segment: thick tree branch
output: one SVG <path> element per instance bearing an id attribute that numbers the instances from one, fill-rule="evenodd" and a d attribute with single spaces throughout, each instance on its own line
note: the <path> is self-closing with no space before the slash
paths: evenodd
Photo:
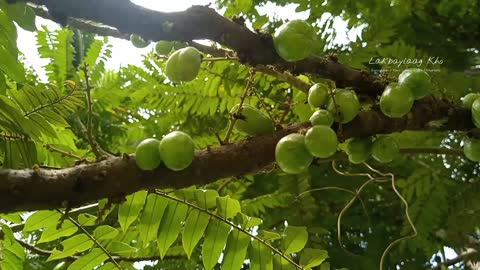
<path id="1" fill-rule="evenodd" d="M 289 70 L 292 74 L 313 73 L 334 80 L 338 87 L 353 87 L 359 92 L 371 95 L 378 95 L 384 88 L 386 83 L 379 78 L 364 72 L 350 68 L 339 63 L 334 59 L 315 57 L 296 62 L 286 62 L 279 57 L 274 48 L 271 34 L 250 31 L 246 26 L 236 23 L 220 15 L 211 8 L 203 6 L 193 6 L 185 11 L 168 13 L 150 10 L 136 5 L 129 1 L 109 0 L 31 0 L 36 4 L 44 4 L 48 9 L 50 14 L 58 14 L 62 16 L 52 16 L 53 20 L 61 22 L 65 17 L 69 17 L 97 22 L 117 29 L 121 33 L 136 33 L 147 39 L 155 41 L 162 40 L 180 40 L 189 42 L 196 39 L 209 39 L 232 49 L 236 52 L 241 62 L 254 66 L 259 65 L 273 65 L 279 70 Z"/>
<path id="2" fill-rule="evenodd" d="M 177 172 L 171 171 L 162 166 L 153 171 L 142 171 L 137 168 L 133 157 L 128 156 L 111 158 L 100 162 L 72 167 L 58 170 L 29 169 L 25 170 L 0 170 L 0 213 L 27 210 L 49 209 L 61 207 L 63 202 L 68 202 L 73 207 L 95 201 L 102 198 L 124 196 L 139 190 L 170 187 L 175 188 L 187 187 L 193 185 L 202 185 L 223 178 L 243 175 L 260 171 L 274 161 L 274 151 L 276 143 L 284 136 L 308 127 L 309 122 L 293 125 L 272 134 L 249 138 L 235 143 L 213 148 L 198 151 L 191 166 L 184 170 Z M 342 126 L 342 132 L 339 136 L 345 139 L 355 136 L 368 136 L 376 134 L 399 132 L 405 130 L 416 130 L 435 129 L 429 125 L 429 121 L 447 118 L 442 126 L 435 130 L 469 130 L 474 128 L 469 110 L 455 108 L 449 103 L 431 98 L 427 98 L 417 102 L 412 110 L 406 117 L 398 119 L 391 119 L 374 110 L 362 112 L 351 122 Z"/>

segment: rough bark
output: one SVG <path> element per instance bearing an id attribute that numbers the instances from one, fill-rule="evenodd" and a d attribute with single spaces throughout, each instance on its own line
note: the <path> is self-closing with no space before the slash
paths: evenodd
<path id="1" fill-rule="evenodd" d="M 162 166 L 151 172 L 142 171 L 137 168 L 133 157 L 115 157 L 104 161 L 57 170 L 30 169 L 22 170 L 0 170 L 0 213 L 28 210 L 50 209 L 67 205 L 76 206 L 107 197 L 118 198 L 142 189 L 167 188 L 180 188 L 195 185 L 202 185 L 223 178 L 258 172 L 273 162 L 275 145 L 283 136 L 309 127 L 309 122 L 293 125 L 272 134 L 249 138 L 232 144 L 198 151 L 191 166 L 184 170 L 177 172 L 171 171 Z M 438 130 L 469 130 L 474 128 L 469 110 L 457 108 L 446 102 L 428 98 L 417 102 L 411 112 L 405 118 L 391 119 L 374 110 L 362 112 L 351 122 L 341 127 L 335 127 L 341 138 L 345 139 L 355 136 L 367 136 L 382 133 L 389 133 L 406 130 L 420 130 L 433 129 L 429 121 L 449 118 Z"/>

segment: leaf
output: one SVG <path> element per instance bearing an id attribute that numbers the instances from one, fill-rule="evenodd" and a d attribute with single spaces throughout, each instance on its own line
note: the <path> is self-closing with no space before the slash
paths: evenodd
<path id="1" fill-rule="evenodd" d="M 56 249 L 53 250 L 51 255 L 48 257 L 47 261 L 57 260 L 71 256 L 77 253 L 85 251 L 91 248 L 95 244 L 87 235 L 83 234 L 79 234 L 65 240 L 61 242 L 63 248 L 62 252 Z"/>
<path id="2" fill-rule="evenodd" d="M 97 217 L 87 213 L 83 213 L 79 214 L 77 219 L 78 219 L 79 224 L 83 226 L 94 226 L 96 223 Z"/>
<path id="3" fill-rule="evenodd" d="M 234 229 L 230 234 L 228 238 L 227 243 L 224 254 L 224 257 L 222 263 L 222 269 L 240 270 L 245 260 L 245 258 L 250 241 L 250 236 L 236 229 Z"/>
<path id="4" fill-rule="evenodd" d="M 126 197 L 126 201 L 119 205 L 118 216 L 118 220 L 123 231 L 126 232 L 129 227 L 138 217 L 144 205 L 147 194 L 147 191 L 143 190 L 134 193 Z"/>
<path id="5" fill-rule="evenodd" d="M 230 229 L 230 225 L 215 219 L 210 222 L 206 231 L 204 240 L 202 248 L 202 260 L 204 265 L 207 270 L 211 270 L 218 262 L 220 256 L 225 246 Z"/>
<path id="6" fill-rule="evenodd" d="M 211 217 L 207 214 L 195 209 L 192 209 L 185 223 L 185 224 L 182 236 L 182 244 L 186 254 L 189 259 L 195 247 L 199 241 L 202 237 L 207 227 Z"/>
<path id="7" fill-rule="evenodd" d="M 15 2 L 7 5 L 7 12 L 12 19 L 21 27 L 26 30 L 32 32 L 36 30 L 35 21 L 35 14 L 33 10 L 23 2 Z"/>
<path id="8" fill-rule="evenodd" d="M 161 221 L 157 241 L 160 257 L 163 259 L 167 252 L 169 248 L 177 238 L 178 235 L 181 230 L 181 224 L 185 219 L 187 215 L 188 207 L 187 205 L 176 202 L 170 202 L 167 207 Z"/>
<path id="9" fill-rule="evenodd" d="M 282 250 L 285 254 L 289 254 L 297 252 L 303 249 L 308 239 L 308 235 L 307 228 L 305 227 L 301 227 L 287 226 L 289 227 L 285 228 L 284 234 L 282 240 Z"/>
<path id="10" fill-rule="evenodd" d="M 205 209 L 210 209 L 215 207 L 216 205 L 216 198 L 220 196 L 216 190 L 195 190 L 195 197 L 198 202 L 198 206 Z"/>
<path id="11" fill-rule="evenodd" d="M 252 7 L 253 5 L 253 0 L 235 0 L 235 3 L 239 10 L 243 13 L 248 13 Z"/>
<path id="12" fill-rule="evenodd" d="M 255 217 L 250 217 L 242 213 L 239 213 L 237 216 L 239 221 L 238 223 L 244 228 L 249 228 L 261 225 L 263 222 L 263 220 L 259 218 Z"/>
<path id="13" fill-rule="evenodd" d="M 272 232 L 264 230 L 260 230 L 259 235 L 262 239 L 266 241 L 273 240 L 277 240 L 282 238 L 283 237 L 279 234 L 275 232 Z"/>
<path id="14" fill-rule="evenodd" d="M 0 232 L 2 232 L 3 236 L 0 240 L 0 257 L 2 258 L 0 261 L 0 269 L 10 270 L 23 269 L 23 265 L 25 260 L 25 253 L 24 249 L 16 240 L 13 232 L 9 227 L 5 225 L 1 225 L 0 228 L 1 228 Z"/>
<path id="15" fill-rule="evenodd" d="M 147 247 L 148 244 L 156 239 L 158 234 L 158 229 L 166 208 L 168 204 L 168 199 L 158 195 L 154 194 L 149 194 L 146 200 L 146 203 L 141 216 L 140 221 L 138 225 L 138 229 L 141 233 L 140 235 L 140 239 L 143 243 L 143 247 Z"/>
<path id="16" fill-rule="evenodd" d="M 102 250 L 98 248 L 95 248 L 87 254 L 81 257 L 72 263 L 68 268 L 68 270 L 78 270 L 93 269 L 100 264 L 105 261 L 108 257 Z"/>
<path id="17" fill-rule="evenodd" d="M 57 225 L 51 225 L 45 229 L 42 233 L 41 237 L 37 243 L 43 243 L 52 241 L 58 239 L 62 237 L 69 236 L 77 232 L 78 228 L 71 221 L 67 220 L 65 220 L 62 224 L 62 226 L 58 229 L 57 230 Z"/>
<path id="18" fill-rule="evenodd" d="M 273 270 L 273 264 L 272 259 L 273 257 L 270 249 L 258 241 L 251 241 L 249 250 L 250 266 L 250 270 Z"/>
<path id="19" fill-rule="evenodd" d="M 18 224 L 22 223 L 22 218 L 20 217 L 20 213 L 12 213 L 10 214 L 0 214 L 0 219 L 4 219 L 5 220 L 13 223 Z"/>
<path id="20" fill-rule="evenodd" d="M 117 241 L 114 241 L 109 244 L 107 249 L 112 253 L 125 257 L 131 257 L 135 255 L 138 251 L 137 249 L 125 243 Z"/>
<path id="21" fill-rule="evenodd" d="M 278 270 L 296 270 L 297 268 L 286 259 L 279 255 L 280 254 L 275 254 L 273 258 L 273 269 Z"/>
<path id="22" fill-rule="evenodd" d="M 300 265 L 301 265 L 306 268 L 311 268 L 319 265 L 323 263 L 328 256 L 328 252 L 325 250 L 316 249 L 310 248 L 306 248 L 301 252 L 300 259 Z"/>
<path id="23" fill-rule="evenodd" d="M 37 230 L 43 228 L 52 226 L 56 226 L 57 223 L 61 217 L 61 214 L 56 211 L 46 210 L 41 210 L 43 211 L 38 211 L 29 216 L 25 222 L 25 224 L 23 230 L 24 232 L 28 232 Z"/>
<path id="24" fill-rule="evenodd" d="M 241 209 L 239 201 L 234 199 L 231 199 L 229 195 L 224 197 L 218 197 L 216 198 L 217 206 L 217 213 L 221 216 L 227 219 L 234 217 L 238 213 L 242 210 Z"/>
<path id="25" fill-rule="evenodd" d="M 94 230 L 93 235 L 97 240 L 106 240 L 115 238 L 119 233 L 120 232 L 116 229 L 110 226 L 106 225 L 101 225 L 103 226 L 99 226 Z"/>

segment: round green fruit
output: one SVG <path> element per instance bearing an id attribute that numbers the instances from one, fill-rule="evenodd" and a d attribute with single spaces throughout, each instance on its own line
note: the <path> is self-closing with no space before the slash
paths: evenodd
<path id="1" fill-rule="evenodd" d="M 480 97 L 480 94 L 476 93 L 470 93 L 466 95 L 462 98 L 462 103 L 464 108 L 471 109 L 473 103 L 476 99 Z"/>
<path id="2" fill-rule="evenodd" d="M 279 27 L 274 34 L 273 40 L 276 51 L 284 60 L 292 62 L 301 60 L 310 56 L 313 51 L 316 39 L 316 33 L 312 26 L 307 22 L 300 20 L 292 20 Z"/>
<path id="3" fill-rule="evenodd" d="M 398 118 L 402 117 L 408 113 L 411 109 L 413 105 L 414 98 L 409 88 L 400 85 L 395 83 L 390 83 L 385 89 L 380 99 L 380 108 L 383 114 L 391 118 Z"/>
<path id="4" fill-rule="evenodd" d="M 383 136 L 378 138 L 373 142 L 371 153 L 374 159 L 381 163 L 386 163 L 390 162 L 398 155 L 399 151 L 399 147 L 397 142 L 393 137 L 387 136 Z"/>
<path id="5" fill-rule="evenodd" d="M 463 142 L 463 150 L 466 157 L 470 160 L 476 162 L 480 162 L 480 139 L 466 138 Z"/>
<path id="6" fill-rule="evenodd" d="M 138 48 L 144 48 L 148 46 L 149 44 L 149 42 L 144 40 L 141 36 L 134 34 L 133 33 L 130 37 L 130 40 L 133 45 Z"/>
<path id="7" fill-rule="evenodd" d="M 336 89 L 334 94 L 334 98 L 330 97 L 328 102 L 327 109 L 329 111 L 333 114 L 336 121 L 343 124 L 351 121 L 358 115 L 360 108 L 360 103 L 357 96 L 354 91 L 343 89 Z"/>
<path id="8" fill-rule="evenodd" d="M 173 47 L 173 42 L 169 41 L 163 41 L 163 40 L 157 42 L 155 48 L 156 53 L 160 55 L 168 55 L 171 51 Z"/>
<path id="9" fill-rule="evenodd" d="M 188 43 L 179 41 L 175 41 L 174 40 L 173 45 L 174 50 L 178 50 L 183 48 L 188 47 Z"/>
<path id="10" fill-rule="evenodd" d="M 183 132 L 179 131 L 175 131 L 168 134 L 160 141 L 159 150 L 161 158 L 164 163 L 166 167 L 174 171 L 179 171 L 184 169 L 188 167 L 192 162 L 194 158 L 194 146 L 193 141 L 189 135 Z"/>
<path id="11" fill-rule="evenodd" d="M 166 62 L 166 66 L 165 73 L 170 80 L 174 82 L 187 82 L 193 80 L 197 75 L 199 71 L 202 59 L 202 55 L 196 48 L 190 47 L 185 47 L 187 48 L 180 49 L 171 54 Z"/>
<path id="12" fill-rule="evenodd" d="M 135 153 L 135 160 L 138 167 L 143 170 L 153 170 L 159 166 L 162 160 L 160 155 L 159 150 L 160 141 L 153 138 L 143 140 L 140 144 L 137 145 Z"/>
<path id="13" fill-rule="evenodd" d="M 305 143 L 305 136 L 300 134 L 294 133 L 295 134 L 290 134 L 284 137 L 278 142 L 276 146 L 275 153 L 276 162 L 281 169 L 285 172 L 291 174 L 298 174 L 306 170 L 310 165 L 313 160 L 313 157 L 307 149 Z"/>
<path id="14" fill-rule="evenodd" d="M 474 125 L 478 128 L 480 128 L 480 98 L 477 98 L 472 104 L 471 108 L 472 118 Z"/>
<path id="15" fill-rule="evenodd" d="M 306 132 L 305 137 L 305 143 L 306 147 L 311 154 L 316 157 L 322 158 L 326 158 L 331 156 L 337 151 L 338 141 L 336 133 L 330 127 L 326 126 L 319 125 L 311 128 Z"/>
<path id="16" fill-rule="evenodd" d="M 317 83 L 312 86 L 309 90 L 308 98 L 308 102 L 312 107 L 317 108 L 323 106 L 327 101 L 329 94 L 329 89 L 327 85 L 321 83 Z"/>
<path id="17" fill-rule="evenodd" d="M 266 115 L 262 112 L 256 108 L 248 104 L 243 104 L 242 107 L 239 118 L 235 122 L 235 129 L 241 132 L 251 136 L 259 135 L 274 132 L 274 124 L 272 120 Z M 236 104 L 230 111 L 232 114 L 237 112 L 240 104 Z"/>
<path id="18" fill-rule="evenodd" d="M 321 125 L 330 127 L 333 124 L 334 120 L 333 115 L 327 110 L 321 109 L 316 111 L 315 111 L 309 119 L 312 125 L 312 126 Z"/>
<path id="19" fill-rule="evenodd" d="M 349 157 L 350 162 L 357 164 L 361 163 L 365 161 L 370 157 L 372 149 L 372 142 L 370 137 L 365 137 L 361 138 L 355 138 L 351 139 L 347 145 L 346 152 Z"/>
<path id="20" fill-rule="evenodd" d="M 410 89 L 414 99 L 417 100 L 422 98 L 430 94 L 432 86 L 430 77 L 428 73 L 421 69 L 417 68 L 411 68 L 409 69 L 405 69 L 399 76 L 398 81 L 399 85 Z"/>

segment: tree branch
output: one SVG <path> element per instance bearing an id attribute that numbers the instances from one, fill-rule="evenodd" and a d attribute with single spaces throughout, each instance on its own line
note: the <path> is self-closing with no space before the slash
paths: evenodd
<path id="1" fill-rule="evenodd" d="M 194 161 L 187 169 L 176 172 L 169 170 L 162 165 L 154 171 L 143 171 L 138 169 L 133 156 L 112 157 L 100 162 L 88 164 L 57 170 L 30 169 L 20 170 L 0 170 L 0 213 L 28 210 L 50 209 L 62 207 L 62 202 L 68 202 L 70 206 L 74 207 L 108 197 L 113 198 L 126 195 L 144 189 L 151 190 L 157 188 L 181 188 L 193 185 L 203 185 L 219 179 L 258 172 L 273 162 L 276 143 L 284 136 L 309 127 L 310 122 L 289 126 L 275 133 L 250 138 L 234 143 L 214 148 L 209 148 L 197 152 Z M 429 121 L 447 118 L 443 126 L 435 130 L 469 130 L 474 128 L 469 110 L 453 107 L 450 103 L 430 98 L 426 98 L 417 102 L 411 112 L 404 118 L 392 119 L 375 110 L 361 112 L 353 121 L 342 126 L 342 137 L 346 139 L 355 136 L 366 136 L 411 130 L 419 130 L 434 129 L 429 125 Z"/>
<path id="2" fill-rule="evenodd" d="M 446 261 L 439 264 L 434 267 L 433 267 L 428 270 L 437 270 L 442 269 L 442 266 L 444 266 L 448 267 L 454 265 L 463 261 L 466 261 L 473 256 L 478 254 L 478 251 L 474 249 L 467 251 L 452 259 Z"/>
<path id="3" fill-rule="evenodd" d="M 334 59 L 314 57 L 295 62 L 286 62 L 278 56 L 273 45 L 273 40 L 270 34 L 250 31 L 246 26 L 236 23 L 220 15 L 211 8 L 203 6 L 194 6 L 184 11 L 167 13 L 147 9 L 127 1 L 111 0 L 30 0 L 36 4 L 46 5 L 50 14 L 61 14 L 60 19 L 53 16 L 53 20 L 61 22 L 63 16 L 97 22 L 118 29 L 119 33 L 136 33 L 147 39 L 155 41 L 162 40 L 178 40 L 190 42 L 197 39 L 208 39 L 223 45 L 234 50 L 239 58 L 240 62 L 248 64 L 254 67 L 258 65 L 272 65 L 281 71 L 287 70 L 294 74 L 313 73 L 334 80 L 338 87 L 354 87 L 358 92 L 374 96 L 380 94 L 387 83 L 366 72 L 353 69 L 339 63 Z"/>

